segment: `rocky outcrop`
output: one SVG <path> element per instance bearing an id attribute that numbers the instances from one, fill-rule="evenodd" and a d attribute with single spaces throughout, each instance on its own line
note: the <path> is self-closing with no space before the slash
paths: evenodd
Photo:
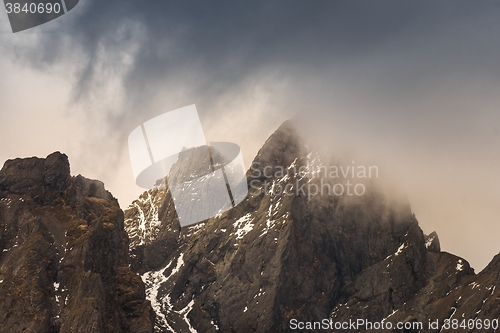
<path id="1" fill-rule="evenodd" d="M 68 157 L 62 153 L 53 153 L 45 159 L 35 158 L 8 160 L 0 172 L 0 296 L 0 332 L 153 332 L 154 316 L 150 304 L 145 298 L 145 287 L 139 276 L 130 270 L 128 259 L 128 238 L 123 226 L 123 214 L 116 200 L 104 187 L 101 182 L 89 180 L 81 176 L 71 177 Z"/>
<path id="2" fill-rule="evenodd" d="M 250 194 L 239 206 L 201 223 L 181 228 L 177 219 L 168 186 L 160 186 L 146 192 L 125 211 L 125 227 L 131 236 L 130 251 L 137 270 L 146 284 L 146 292 L 157 314 L 156 332 L 277 332 L 306 331 L 307 327 L 293 326 L 291 322 L 333 323 L 359 319 L 382 322 L 422 322 L 428 324 L 429 319 L 440 320 L 437 331 L 427 326 L 415 331 L 429 332 L 440 331 L 445 320 L 460 318 L 498 318 L 499 305 L 498 290 L 500 269 L 498 257 L 478 276 L 464 259 L 441 251 L 437 234 L 424 235 L 408 204 L 396 202 L 387 197 L 368 181 L 363 184 L 366 191 L 361 195 L 350 194 L 310 193 L 322 187 L 325 191 L 339 183 L 346 186 L 352 177 L 323 179 L 317 175 L 334 164 L 333 159 L 305 145 L 291 122 L 285 122 L 267 141 L 259 152 L 247 174 Z M 369 327 L 338 329 L 332 326 L 325 331 L 338 332 L 370 331 Z"/>
<path id="3" fill-rule="evenodd" d="M 440 254 L 429 252 L 427 262 L 427 273 L 429 277 L 427 285 L 423 288 L 404 305 L 394 309 L 390 317 L 390 322 L 402 322 L 411 321 L 423 324 L 421 332 L 439 332 L 443 327 L 443 331 L 474 332 L 499 332 L 498 320 L 500 316 L 500 291 L 496 289 L 500 286 L 500 255 L 496 256 L 493 260 L 483 271 L 476 275 L 465 260 L 444 252 Z M 429 321 L 440 323 L 435 328 L 429 327 Z"/>

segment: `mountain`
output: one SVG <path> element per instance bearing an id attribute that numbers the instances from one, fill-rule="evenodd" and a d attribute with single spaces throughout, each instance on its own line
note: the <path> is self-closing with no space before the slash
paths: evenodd
<path id="1" fill-rule="evenodd" d="M 441 250 L 437 233 L 425 235 L 408 203 L 383 192 L 370 174 L 379 170 L 344 163 L 327 152 L 307 145 L 292 122 L 285 122 L 263 145 L 247 173 L 249 196 L 234 208 L 217 212 L 213 218 L 181 228 L 168 182 L 160 180 L 155 188 L 146 191 L 124 211 L 100 181 L 71 176 L 67 155 L 56 152 L 46 157 L 7 160 L 0 173 L 0 332 L 201 332 L 280 332 L 303 331 L 348 332 L 498 332 L 500 311 L 500 254 L 477 275 L 466 260 Z M 187 205 L 192 184 L 181 177 L 209 177 L 210 169 L 198 165 L 219 158 L 214 150 L 208 159 L 188 149 L 181 153 L 191 167 L 173 166 L 170 180 L 180 176 L 176 191 L 184 194 L 183 204 Z M 219 203 L 214 195 L 209 205 Z"/>
<path id="2" fill-rule="evenodd" d="M 130 236 L 131 269 L 140 274 L 146 286 L 146 293 L 156 313 L 155 332 L 288 332 L 320 327 L 332 332 L 359 332 L 377 328 L 363 322 L 362 326 L 335 327 L 362 318 L 395 332 L 438 332 L 464 319 L 473 320 L 471 329 L 450 327 L 450 331 L 479 332 L 486 322 L 491 326 L 500 316 L 500 262 L 500 256 L 496 257 L 488 267 L 476 275 L 466 260 L 441 251 L 437 234 L 424 235 L 408 203 L 397 201 L 386 195 L 366 176 L 367 169 L 344 170 L 337 168 L 339 161 L 322 151 L 309 147 L 291 122 L 287 121 L 264 144 L 247 173 L 250 193 L 244 201 L 234 208 L 195 225 L 181 227 L 175 212 L 175 205 L 168 186 L 158 186 L 144 193 L 125 210 L 125 228 Z M 406 330 L 395 326 L 398 322 L 406 323 Z"/>
<path id="3" fill-rule="evenodd" d="M 150 304 L 146 299 L 145 287 L 139 276 L 130 270 L 128 258 L 128 236 L 124 230 L 123 215 L 117 201 L 104 187 L 103 183 L 80 176 L 71 177 L 67 155 L 54 153 L 44 159 L 40 158 L 17 159 L 7 161 L 0 173 L 0 332 L 10 333 L 19 332 L 153 332 L 155 316 Z"/>

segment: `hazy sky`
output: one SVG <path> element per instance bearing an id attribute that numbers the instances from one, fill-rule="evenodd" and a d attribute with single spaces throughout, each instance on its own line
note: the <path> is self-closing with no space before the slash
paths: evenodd
<path id="1" fill-rule="evenodd" d="M 0 11 L 0 137 L 0 162 L 16 157 L 45 156 L 57 149 L 69 155 L 73 173 L 102 180 L 124 207 L 143 190 L 134 185 L 127 150 L 127 135 L 139 124 L 161 113 L 196 103 L 208 141 L 231 141 L 242 146 L 247 166 L 268 136 L 286 119 L 298 114 L 311 121 L 304 125 L 306 133 L 321 133 L 326 143 L 343 154 L 347 151 L 359 160 L 379 165 L 380 174 L 389 179 L 407 195 L 424 232 L 438 231 L 443 250 L 465 257 L 477 269 L 483 268 L 500 249 L 498 238 L 500 231 L 500 111 L 500 4 L 489 1 L 361 1 L 313 0 L 261 1 L 81 0 L 79 5 L 67 15 L 40 27 L 17 34 L 11 34 L 5 11 Z"/>

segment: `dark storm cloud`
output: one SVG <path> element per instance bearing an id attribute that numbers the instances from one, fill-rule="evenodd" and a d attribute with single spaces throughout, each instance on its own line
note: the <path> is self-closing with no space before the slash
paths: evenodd
<path id="1" fill-rule="evenodd" d="M 108 125 L 121 132 L 120 141 L 138 123 L 160 112 L 148 105 L 156 94 L 176 96 L 175 90 L 183 90 L 183 97 L 175 99 L 175 107 L 197 102 L 203 119 L 215 112 L 213 102 L 221 93 L 229 91 L 250 76 L 265 74 L 267 67 L 292 81 L 293 90 L 300 90 L 305 97 L 320 93 L 302 80 L 310 80 L 326 86 L 341 82 L 343 86 L 360 91 L 360 96 L 369 93 L 396 99 L 403 99 L 442 80 L 461 80 L 477 76 L 483 79 L 500 74 L 496 63 L 499 55 L 500 32 L 496 27 L 500 11 L 497 3 L 488 2 L 452 1 L 194 1 L 137 1 L 87 1 L 65 18 L 59 29 L 60 33 L 43 35 L 35 48 L 22 54 L 31 63 L 39 67 L 56 64 L 63 59 L 75 58 L 76 79 L 73 91 L 74 101 L 84 101 L 89 95 L 98 94 L 107 77 L 102 77 L 103 67 L 110 77 L 119 72 L 127 95 L 127 107 L 107 116 Z M 136 50 L 126 71 L 119 57 L 133 46 Z M 319 118 L 331 111 L 318 109 L 313 113 Z M 295 105 L 309 105 L 303 102 Z"/>
<path id="2" fill-rule="evenodd" d="M 411 77 L 413 81 L 428 70 L 442 70 L 451 65 L 453 70 L 491 73 L 498 50 L 498 29 L 495 28 L 499 12 L 497 3 L 463 1 L 210 1 L 136 1 L 93 1 L 87 0 L 74 19 L 66 18 L 69 23 L 61 27 L 62 34 L 48 35 L 41 39 L 37 48 L 26 56 L 39 65 L 59 61 L 58 55 L 67 55 L 68 47 L 78 51 L 86 64 L 80 71 L 75 91 L 76 96 L 84 96 L 92 86 L 97 70 L 99 52 L 114 52 L 136 41 L 139 49 L 125 78 L 127 91 L 140 100 L 147 97 L 148 88 L 153 88 L 174 77 L 180 85 L 184 82 L 183 73 L 194 70 L 206 78 L 191 88 L 198 94 L 209 96 L 229 87 L 262 66 L 288 65 L 320 72 L 326 68 L 335 68 L 338 63 L 355 61 L 388 46 L 397 54 L 393 57 L 387 50 L 377 66 L 394 66 L 401 69 L 401 73 L 389 73 L 397 83 Z M 405 59 L 398 59 L 399 49 L 443 33 L 441 41 L 445 50 L 430 50 L 428 56 L 405 54 Z M 139 41 L 134 39 L 133 30 L 137 22 L 144 30 Z M 415 70 L 412 76 L 407 75 L 409 70 Z M 111 58 L 107 66 L 114 66 Z M 398 90 L 406 90 L 404 85 Z"/>
<path id="3" fill-rule="evenodd" d="M 499 11 L 496 3 L 461 1 L 180 1 L 155 0 L 99 1 L 87 0 L 66 17 L 58 30 L 59 34 L 43 34 L 35 48 L 18 54 L 39 68 L 56 63 L 63 59 L 74 58 L 77 66 L 73 95 L 75 101 L 79 101 L 100 90 L 106 79 L 101 77 L 103 68 L 112 76 L 123 68 L 123 63 L 117 59 L 133 45 L 137 49 L 122 76 L 129 107 L 108 116 L 109 125 L 128 133 L 130 126 L 155 114 L 136 113 L 139 108 L 146 109 L 153 95 L 163 89 L 163 94 L 167 96 L 172 88 L 184 87 L 186 98 L 184 105 L 194 102 L 201 106 L 202 117 L 207 117 L 213 99 L 263 69 L 272 68 L 291 80 L 312 79 L 328 84 L 334 80 L 357 89 L 371 90 L 379 83 L 384 85 L 383 95 L 400 96 L 419 88 L 418 82 L 428 85 L 429 74 L 437 76 L 441 72 L 457 75 L 496 75 L 499 32 L 495 27 Z M 414 55 L 400 52 L 420 43 L 421 49 L 414 49 Z M 437 43 L 429 45 L 421 40 L 431 40 L 437 35 L 441 35 Z M 296 83 L 305 95 L 312 94 L 307 86 Z M 370 62 L 363 62 L 369 56 Z"/>
<path id="4" fill-rule="evenodd" d="M 309 121 L 310 133 L 322 133 L 322 139 L 339 152 L 349 146 L 381 161 L 381 173 L 392 168 L 407 192 L 422 224 L 439 232 L 444 248 L 471 259 L 481 268 L 499 250 L 494 240 L 499 211 L 492 202 L 498 195 L 500 158 L 496 153 L 499 142 L 498 89 L 500 85 L 500 52 L 500 3 L 487 1 L 360 1 L 310 0 L 258 1 L 82 0 L 73 11 L 35 31 L 52 31 L 35 35 L 1 36 L 2 58 L 34 69 L 26 77 L 52 72 L 69 80 L 71 94 L 64 117 L 58 117 L 56 129 L 67 123 L 66 133 L 76 132 L 71 139 L 76 148 L 69 152 L 73 165 L 84 165 L 80 170 L 103 180 L 125 205 L 137 194 L 128 168 L 127 135 L 139 124 L 163 112 L 196 103 L 207 136 L 241 144 L 247 164 L 271 132 L 288 117 L 296 113 Z M 9 86 L 5 78 L 0 77 L 0 86 Z M 50 100 L 44 100 L 46 110 L 52 107 Z M 475 229 L 472 222 L 484 221 Z M 31 112 L 36 115 L 40 113 L 35 106 Z M 7 130 L 20 132 L 14 125 Z M 477 243 L 487 244 L 477 250 Z"/>

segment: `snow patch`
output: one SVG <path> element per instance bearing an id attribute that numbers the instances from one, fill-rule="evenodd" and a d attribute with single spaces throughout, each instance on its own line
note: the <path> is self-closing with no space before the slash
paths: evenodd
<path id="1" fill-rule="evenodd" d="M 247 214 L 240 218 L 235 222 L 233 224 L 234 229 L 236 230 L 235 234 L 237 240 L 242 239 L 246 234 L 252 230 L 253 230 L 254 224 L 252 223 L 253 219 L 251 215 L 251 213 L 247 213 Z"/>
<path id="2" fill-rule="evenodd" d="M 201 231 L 204 226 L 205 226 L 206 222 L 200 222 L 202 223 L 198 223 L 187 228 L 186 237 L 188 237 L 196 234 Z"/>
<path id="3" fill-rule="evenodd" d="M 264 292 L 262 292 L 262 288 L 260 288 L 259 291 L 260 292 L 253 297 L 255 300 L 256 297 L 260 297 L 260 296 L 265 294 L 265 290 Z"/>
<path id="4" fill-rule="evenodd" d="M 471 282 L 473 283 L 468 284 L 472 286 L 472 289 L 475 289 L 476 287 L 480 287 L 480 284 L 479 284 L 475 282 Z"/>
<path id="5" fill-rule="evenodd" d="M 158 214 L 158 209 L 162 198 L 158 193 L 152 197 L 151 190 L 149 190 L 142 195 L 139 199 L 134 201 L 128 208 L 128 210 L 135 209 L 137 212 L 136 216 L 125 221 L 125 229 L 129 235 L 130 239 L 130 248 L 149 243 L 155 239 L 159 232 L 161 224 Z"/>
<path id="6" fill-rule="evenodd" d="M 395 314 L 398 310 L 396 309 L 394 309 L 393 312 L 383 319 L 382 318 L 382 322 L 386 322 L 384 321 L 386 320 Z"/>
<path id="7" fill-rule="evenodd" d="M 194 304 L 194 300 L 192 299 L 186 306 L 186 307 L 180 310 L 178 314 L 183 315 L 183 318 L 186 323 L 188 326 L 189 331 L 192 333 L 197 333 L 197 331 L 192 327 L 190 322 L 187 316 L 192 309 Z"/>
<path id="8" fill-rule="evenodd" d="M 396 256 L 397 256 L 401 254 L 408 246 L 406 243 L 403 243 L 397 250 L 395 254 L 393 255 Z"/>
<path id="9" fill-rule="evenodd" d="M 425 244 L 425 247 L 428 249 L 431 245 L 435 238 L 435 236 L 431 236 L 433 237 L 428 238 Z"/>
<path id="10" fill-rule="evenodd" d="M 395 257 L 399 256 L 407 247 L 408 249 L 408 244 L 404 243 L 403 244 L 402 243 L 394 254 L 392 254 L 388 255 L 384 260 L 390 260 L 386 266 L 388 268 L 392 263 Z"/>
<path id="11" fill-rule="evenodd" d="M 212 318 L 211 323 L 216 329 L 218 332 L 219 328 L 218 325 L 214 323 L 213 319 Z"/>
<path id="12" fill-rule="evenodd" d="M 156 321 L 160 323 L 156 323 L 155 324 L 155 328 L 159 328 L 158 325 L 159 324 L 163 326 L 171 331 L 174 331 L 168 323 L 166 318 L 162 311 L 162 304 L 158 300 L 158 291 L 162 283 L 169 279 L 162 274 L 172 265 L 173 261 L 171 261 L 166 267 L 161 270 L 154 272 L 148 272 L 142 275 L 141 277 L 146 286 L 146 298 L 150 301 L 153 308 L 157 316 Z M 170 303 L 166 304 L 171 307 Z"/>
<path id="13" fill-rule="evenodd" d="M 2 198 L 1 200 L 0 198 L 0 202 L 4 202 L 7 206 L 9 208 L 10 208 L 12 201 L 10 198 Z"/>
<path id="14" fill-rule="evenodd" d="M 162 269 L 158 271 L 144 273 L 141 277 L 146 286 L 146 297 L 150 302 L 157 316 L 155 327 L 159 331 L 162 327 L 174 332 L 173 328 L 170 326 L 164 313 L 164 311 L 170 311 L 174 312 L 172 303 L 168 294 L 158 300 L 158 292 L 162 285 L 178 273 L 180 269 L 184 264 L 183 258 L 184 254 L 182 252 L 177 259 L 174 259 L 166 266 Z M 171 273 L 167 276 L 164 275 L 165 271 L 171 267 L 175 260 L 176 260 L 176 267 L 172 269 Z M 187 321 L 187 314 L 190 310 L 185 313 L 176 312 L 185 316 Z M 187 324 L 191 327 L 188 321 Z M 181 311 L 187 310 L 185 308 Z M 192 332 L 197 332 L 193 330 Z"/>

